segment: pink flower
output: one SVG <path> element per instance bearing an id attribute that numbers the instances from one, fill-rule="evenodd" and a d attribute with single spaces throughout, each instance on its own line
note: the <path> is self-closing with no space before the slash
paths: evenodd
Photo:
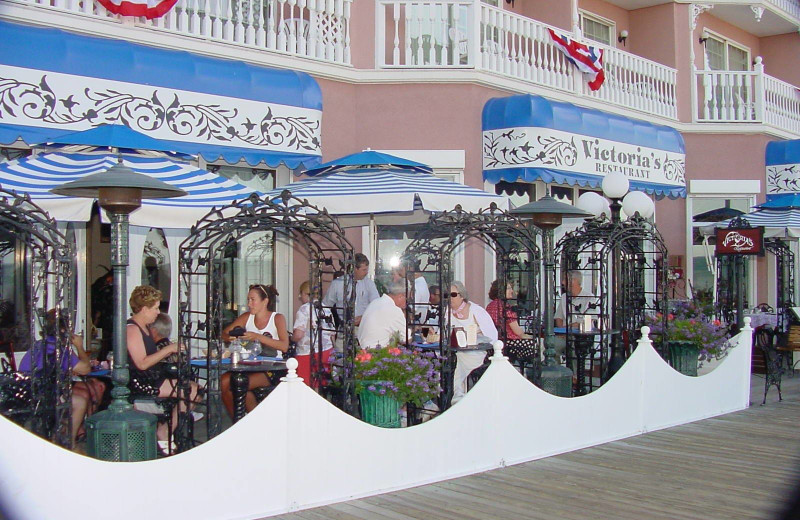
<path id="1" fill-rule="evenodd" d="M 388 353 L 394 356 L 398 356 L 403 353 L 402 352 L 401 349 L 394 347 L 396 348 L 392 348 L 388 349 Z"/>
<path id="2" fill-rule="evenodd" d="M 719 320 L 714 320 L 713 323 L 716 326 L 721 326 L 721 321 Z"/>
<path id="3" fill-rule="evenodd" d="M 356 360 L 359 362 L 367 362 L 371 360 L 372 356 L 371 354 L 365 351 L 360 351 L 356 356 Z"/>
<path id="4" fill-rule="evenodd" d="M 670 314 L 672 313 L 668 314 L 668 321 L 670 321 L 674 320 L 674 314 Z"/>

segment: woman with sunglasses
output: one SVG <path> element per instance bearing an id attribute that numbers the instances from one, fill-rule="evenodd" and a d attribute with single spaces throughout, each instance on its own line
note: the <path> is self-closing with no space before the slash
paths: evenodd
<path id="1" fill-rule="evenodd" d="M 275 311 L 278 293 L 272 285 L 255 284 L 250 286 L 247 301 L 249 311 L 241 315 L 224 329 L 222 333 L 222 340 L 228 342 L 234 338 L 228 334 L 236 327 L 242 327 L 247 331 L 239 338 L 243 341 L 257 341 L 264 347 L 269 347 L 278 351 L 278 357 L 287 351 L 289 346 L 289 339 L 285 317 Z M 230 386 L 230 373 L 224 373 L 220 380 L 221 398 L 229 414 L 233 418 L 234 405 L 232 392 Z M 249 373 L 249 390 L 262 387 L 266 387 L 272 384 L 267 374 L 262 372 Z M 252 391 L 247 391 L 245 406 L 247 412 L 251 411 L 258 403 Z"/>
<path id="2" fill-rule="evenodd" d="M 451 328 L 461 327 L 465 328 L 470 325 L 477 324 L 478 334 L 484 336 L 493 342 L 498 339 L 498 332 L 491 318 L 485 309 L 475 303 L 468 300 L 468 292 L 461 281 L 453 281 L 451 287 L 449 295 L 450 305 L 450 322 Z M 470 351 L 466 352 L 457 352 L 453 383 L 454 387 L 452 400 L 453 404 L 459 401 L 465 394 L 467 390 L 467 378 L 472 371 L 483 364 L 486 354 L 482 351 Z"/>

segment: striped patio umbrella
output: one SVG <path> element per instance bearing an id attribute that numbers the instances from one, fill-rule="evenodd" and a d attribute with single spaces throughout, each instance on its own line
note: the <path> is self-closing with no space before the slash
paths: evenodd
<path id="1" fill-rule="evenodd" d="M 508 201 L 506 197 L 490 193 L 468 186 L 437 177 L 433 174 L 399 169 L 367 169 L 342 171 L 324 174 L 280 187 L 268 192 L 268 196 L 278 197 L 284 190 L 289 190 L 294 197 L 307 200 L 313 205 L 326 209 L 329 213 L 337 216 L 344 227 L 367 225 L 372 217 L 380 225 L 417 223 L 426 221 L 430 212 L 452 210 L 459 204 L 466 211 L 475 212 L 482 208 L 488 208 L 493 201 L 500 209 L 508 209 Z"/>
<path id="2" fill-rule="evenodd" d="M 123 163 L 138 173 L 148 175 L 188 192 L 186 196 L 177 199 L 143 200 L 141 208 L 130 215 L 130 223 L 137 226 L 188 229 L 212 209 L 249 196 L 254 190 L 215 174 L 188 164 L 162 158 L 122 153 Z M 93 154 L 47 153 L 36 156 L 0 163 L 0 183 L 4 188 L 27 194 L 54 218 L 60 221 L 89 221 L 93 200 L 55 195 L 49 192 L 54 187 L 109 168 L 118 162 L 118 154 Z"/>
<path id="3" fill-rule="evenodd" d="M 786 209 L 763 209 L 757 210 L 739 217 L 745 219 L 754 227 L 763 226 L 765 229 L 764 237 L 777 237 L 796 238 L 800 237 L 800 209 L 794 208 Z M 714 228 L 720 228 L 727 227 L 730 220 L 718 222 L 713 225 L 702 228 L 703 234 L 714 235 Z"/>

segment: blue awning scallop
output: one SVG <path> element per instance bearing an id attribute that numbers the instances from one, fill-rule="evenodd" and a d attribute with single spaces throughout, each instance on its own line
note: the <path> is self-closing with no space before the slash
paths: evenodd
<path id="1" fill-rule="evenodd" d="M 800 193 L 800 140 L 788 140 L 786 141 L 775 141 L 767 143 L 765 155 L 766 175 L 766 185 L 767 201 L 778 206 L 784 206 L 785 194 L 795 194 Z"/>
<path id="2" fill-rule="evenodd" d="M 521 181 L 532 182 L 538 179 L 547 182 L 593 187 L 600 187 L 603 177 L 613 171 L 621 171 L 629 178 L 631 187 L 657 196 L 686 197 L 684 140 L 677 130 L 597 110 L 582 108 L 569 103 L 553 101 L 533 94 L 490 99 L 484 106 L 482 119 L 483 139 L 483 165 L 484 179 L 492 183 Z"/>
<path id="3" fill-rule="evenodd" d="M 292 169 L 302 165 L 309 168 L 321 163 L 321 90 L 313 78 L 302 72 L 272 69 L 236 61 L 206 57 L 183 51 L 156 48 L 120 40 L 77 35 L 66 31 L 0 21 L 0 80 L 4 87 L 3 108 L 0 112 L 0 144 L 8 144 L 18 139 L 31 143 L 46 141 L 60 134 L 90 129 L 101 124 L 124 124 L 155 139 L 168 142 L 174 151 L 201 155 L 208 161 L 223 159 L 231 164 L 243 160 L 254 166 L 262 162 L 273 167 L 283 163 Z"/>

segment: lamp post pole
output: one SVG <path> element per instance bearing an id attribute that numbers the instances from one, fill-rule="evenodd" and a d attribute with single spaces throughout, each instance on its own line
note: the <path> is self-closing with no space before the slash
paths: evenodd
<path id="1" fill-rule="evenodd" d="M 511 213 L 522 218 L 526 217 L 531 219 L 536 226 L 543 230 L 542 244 L 543 248 L 544 272 L 544 308 L 545 336 L 544 340 L 545 352 L 545 365 L 542 369 L 541 379 L 542 389 L 554 395 L 565 397 L 572 397 L 572 371 L 559 363 L 556 359 L 554 327 L 553 321 L 555 280 L 554 238 L 554 230 L 561 225 L 564 217 L 577 217 L 584 218 L 593 217 L 591 213 L 567 204 L 556 201 L 548 193 L 541 199 L 511 210 Z"/>
<path id="2" fill-rule="evenodd" d="M 128 399 L 130 392 L 128 388 L 129 376 L 127 349 L 126 304 L 126 281 L 129 243 L 128 215 L 140 207 L 142 198 L 166 198 L 186 195 L 184 191 L 158 180 L 135 172 L 123 165 L 121 156 L 119 162 L 106 170 L 62 185 L 52 190 L 54 194 L 78 197 L 97 198 L 100 207 L 109 213 L 111 222 L 112 266 L 114 295 L 113 304 L 114 317 L 113 348 L 114 355 L 112 401 L 108 409 L 93 415 L 85 420 L 87 435 L 87 454 L 100 459 L 118 461 L 136 461 L 156 458 L 156 435 L 155 416 L 134 410 Z"/>

